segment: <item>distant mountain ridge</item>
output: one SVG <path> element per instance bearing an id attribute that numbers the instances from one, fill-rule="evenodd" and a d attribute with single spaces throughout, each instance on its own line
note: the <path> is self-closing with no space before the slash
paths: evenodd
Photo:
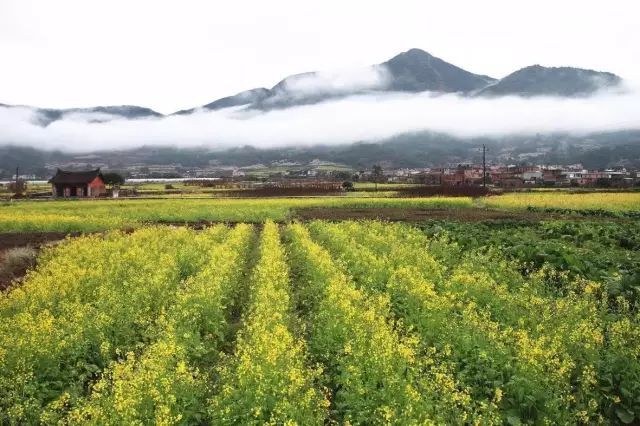
<path id="1" fill-rule="evenodd" d="M 428 91 L 436 93 L 457 93 L 465 96 L 482 97 L 513 96 L 553 96 L 570 97 L 589 96 L 601 90 L 620 86 L 623 80 L 613 73 L 566 67 L 555 68 L 535 65 L 521 69 L 501 79 L 470 72 L 449 63 L 422 50 L 414 48 L 399 54 L 384 62 L 364 69 L 364 73 L 369 80 L 344 82 L 339 74 L 328 77 L 323 73 L 311 72 L 293 75 L 285 78 L 271 88 L 256 88 L 218 99 L 199 107 L 178 111 L 172 114 L 189 114 L 199 110 L 218 110 L 231 107 L 241 107 L 259 110 L 279 109 L 316 103 L 332 99 L 360 94 L 375 93 L 406 92 L 414 93 Z M 145 118 L 160 118 L 164 115 L 145 107 L 125 105 L 121 106 L 101 106 L 92 108 L 48 109 L 34 108 L 38 124 L 45 126 L 73 114 L 105 114 L 104 118 L 97 117 L 91 120 L 98 122 L 112 118 L 134 119 Z M 0 104 L 8 109 L 13 106 Z"/>
<path id="2" fill-rule="evenodd" d="M 99 122 L 108 121 L 107 116 L 119 118 L 133 119 L 155 117 L 163 117 L 164 115 L 149 108 L 129 105 L 111 106 L 103 106 L 83 108 L 54 109 L 50 108 L 36 108 L 20 105 L 8 105 L 0 103 L 0 107 L 11 108 L 25 108 L 32 109 L 36 114 L 37 123 L 45 127 L 54 122 L 74 114 L 93 114 L 91 122 Z M 102 114 L 106 117 L 102 118 L 98 114 Z"/>
<path id="3" fill-rule="evenodd" d="M 487 75 L 475 74 L 449 63 L 422 50 L 414 48 L 395 56 L 387 61 L 373 66 L 387 71 L 389 76 L 386 86 L 340 93 L 320 93 L 308 96 L 287 96 L 287 87 L 291 81 L 305 77 L 312 77 L 319 74 L 314 72 L 293 75 L 282 80 L 271 89 L 259 88 L 241 92 L 235 95 L 223 98 L 199 108 L 205 110 L 216 110 L 233 106 L 243 106 L 263 110 L 277 108 L 283 108 L 320 102 L 328 99 L 373 92 L 414 92 L 457 93 L 469 96 L 561 96 L 566 97 L 587 96 L 603 89 L 614 87 L 622 83 L 622 79 L 613 73 L 566 67 L 555 68 L 535 65 L 521 69 L 501 79 L 496 79 Z M 193 112 L 195 108 L 178 112 L 182 114 Z"/>
<path id="4" fill-rule="evenodd" d="M 245 105 L 251 108 L 265 110 L 317 103 L 330 99 L 352 95 L 376 92 L 419 92 L 430 91 L 442 93 L 466 93 L 483 88 L 497 80 L 489 76 L 474 74 L 456 66 L 448 63 L 422 50 L 414 48 L 399 54 L 385 62 L 371 66 L 372 71 L 376 69 L 386 73 L 387 81 L 380 87 L 370 87 L 336 93 L 319 91 L 315 93 L 301 96 L 289 87 L 295 86 L 295 82 L 302 79 L 313 79 L 321 74 L 316 72 L 311 72 L 293 75 L 285 78 L 270 89 L 264 88 L 256 88 L 214 101 L 199 108 L 206 110 L 216 110 L 233 106 Z M 178 114 L 192 113 L 195 109 L 179 111 Z"/>
<path id="5" fill-rule="evenodd" d="M 537 96 L 543 95 L 572 97 L 579 96 L 588 96 L 600 90 L 617 86 L 622 83 L 622 79 L 615 74 L 590 70 L 567 67 L 545 67 L 538 65 L 533 65 L 519 70 L 480 90 L 479 95 L 496 96 L 506 95 Z"/>

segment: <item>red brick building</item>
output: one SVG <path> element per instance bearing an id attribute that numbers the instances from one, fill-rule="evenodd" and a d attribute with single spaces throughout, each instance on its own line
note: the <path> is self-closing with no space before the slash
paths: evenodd
<path id="1" fill-rule="evenodd" d="M 97 197 L 106 194 L 106 188 L 104 179 L 99 169 L 88 171 L 75 172 L 73 171 L 65 171 L 58 169 L 55 176 L 48 181 L 52 186 L 52 193 L 54 197 Z"/>

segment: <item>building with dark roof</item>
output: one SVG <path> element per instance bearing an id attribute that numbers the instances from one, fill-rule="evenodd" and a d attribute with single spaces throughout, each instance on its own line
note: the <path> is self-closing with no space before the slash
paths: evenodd
<path id="1" fill-rule="evenodd" d="M 54 197 L 97 197 L 106 194 L 106 188 L 103 176 L 99 168 L 91 171 L 66 171 L 58 169 L 55 175 L 49 181 L 52 186 L 52 193 Z"/>

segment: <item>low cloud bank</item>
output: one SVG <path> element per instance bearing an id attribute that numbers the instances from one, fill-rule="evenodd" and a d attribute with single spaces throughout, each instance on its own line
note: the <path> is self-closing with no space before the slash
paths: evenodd
<path id="1" fill-rule="evenodd" d="M 192 114 L 143 119 L 127 120 L 104 114 L 72 114 L 45 127 L 38 125 L 37 110 L 24 107 L 0 107 L 0 145 L 17 145 L 77 152 L 87 152 L 95 150 L 132 148 L 147 145 L 190 147 L 204 146 L 219 149 L 248 144 L 260 148 L 292 145 L 341 144 L 362 141 L 378 141 L 404 132 L 435 131 L 462 137 L 519 135 L 556 132 L 579 134 L 640 128 L 640 91 L 630 90 L 624 93 L 603 93 L 589 98 L 569 99 L 547 97 L 531 98 L 509 97 L 486 99 L 428 93 L 412 94 L 371 94 L 349 97 L 317 104 L 263 112 L 234 108 L 216 111 L 198 110 Z M 328 78 L 327 87 L 340 87 L 340 83 Z M 371 82 L 378 84 L 381 80 L 372 75 Z"/>

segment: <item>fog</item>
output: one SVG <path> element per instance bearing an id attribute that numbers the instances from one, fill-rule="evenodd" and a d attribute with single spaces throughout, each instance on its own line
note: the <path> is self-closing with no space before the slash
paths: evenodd
<path id="1" fill-rule="evenodd" d="M 426 92 L 417 94 L 395 93 L 357 95 L 316 104 L 264 112 L 238 107 L 215 111 L 196 110 L 193 114 L 144 119 L 128 120 L 105 114 L 78 113 L 69 115 L 44 127 L 38 124 L 37 110 L 25 107 L 0 107 L 0 145 L 30 146 L 42 149 L 60 149 L 73 152 L 87 152 L 95 150 L 130 148 L 148 145 L 224 148 L 245 145 L 258 147 L 295 146 L 321 144 L 341 144 L 362 141 L 379 141 L 404 132 L 434 131 L 461 137 L 522 135 L 539 133 L 566 132 L 579 135 L 592 132 L 640 129 L 640 91 L 631 89 L 623 93 L 603 93 L 587 98 L 570 99 L 546 97 L 528 98 L 512 97 L 492 98 L 470 98 L 457 95 L 438 95 Z M 341 90 L 341 81 L 323 76 L 325 86 L 335 91 Z M 369 85 L 380 84 L 384 77 L 372 75 Z M 301 83 L 302 91 L 318 81 Z"/>
<path id="2" fill-rule="evenodd" d="M 337 95 L 362 91 L 367 90 L 379 90 L 387 87 L 391 77 L 389 71 L 383 66 L 376 65 L 362 68 L 343 69 L 338 71 L 323 71 L 296 75 L 286 78 L 280 92 L 276 94 L 274 101 L 279 101 L 279 96 L 285 96 L 290 99 L 297 99 L 324 94 L 328 94 Z"/>

